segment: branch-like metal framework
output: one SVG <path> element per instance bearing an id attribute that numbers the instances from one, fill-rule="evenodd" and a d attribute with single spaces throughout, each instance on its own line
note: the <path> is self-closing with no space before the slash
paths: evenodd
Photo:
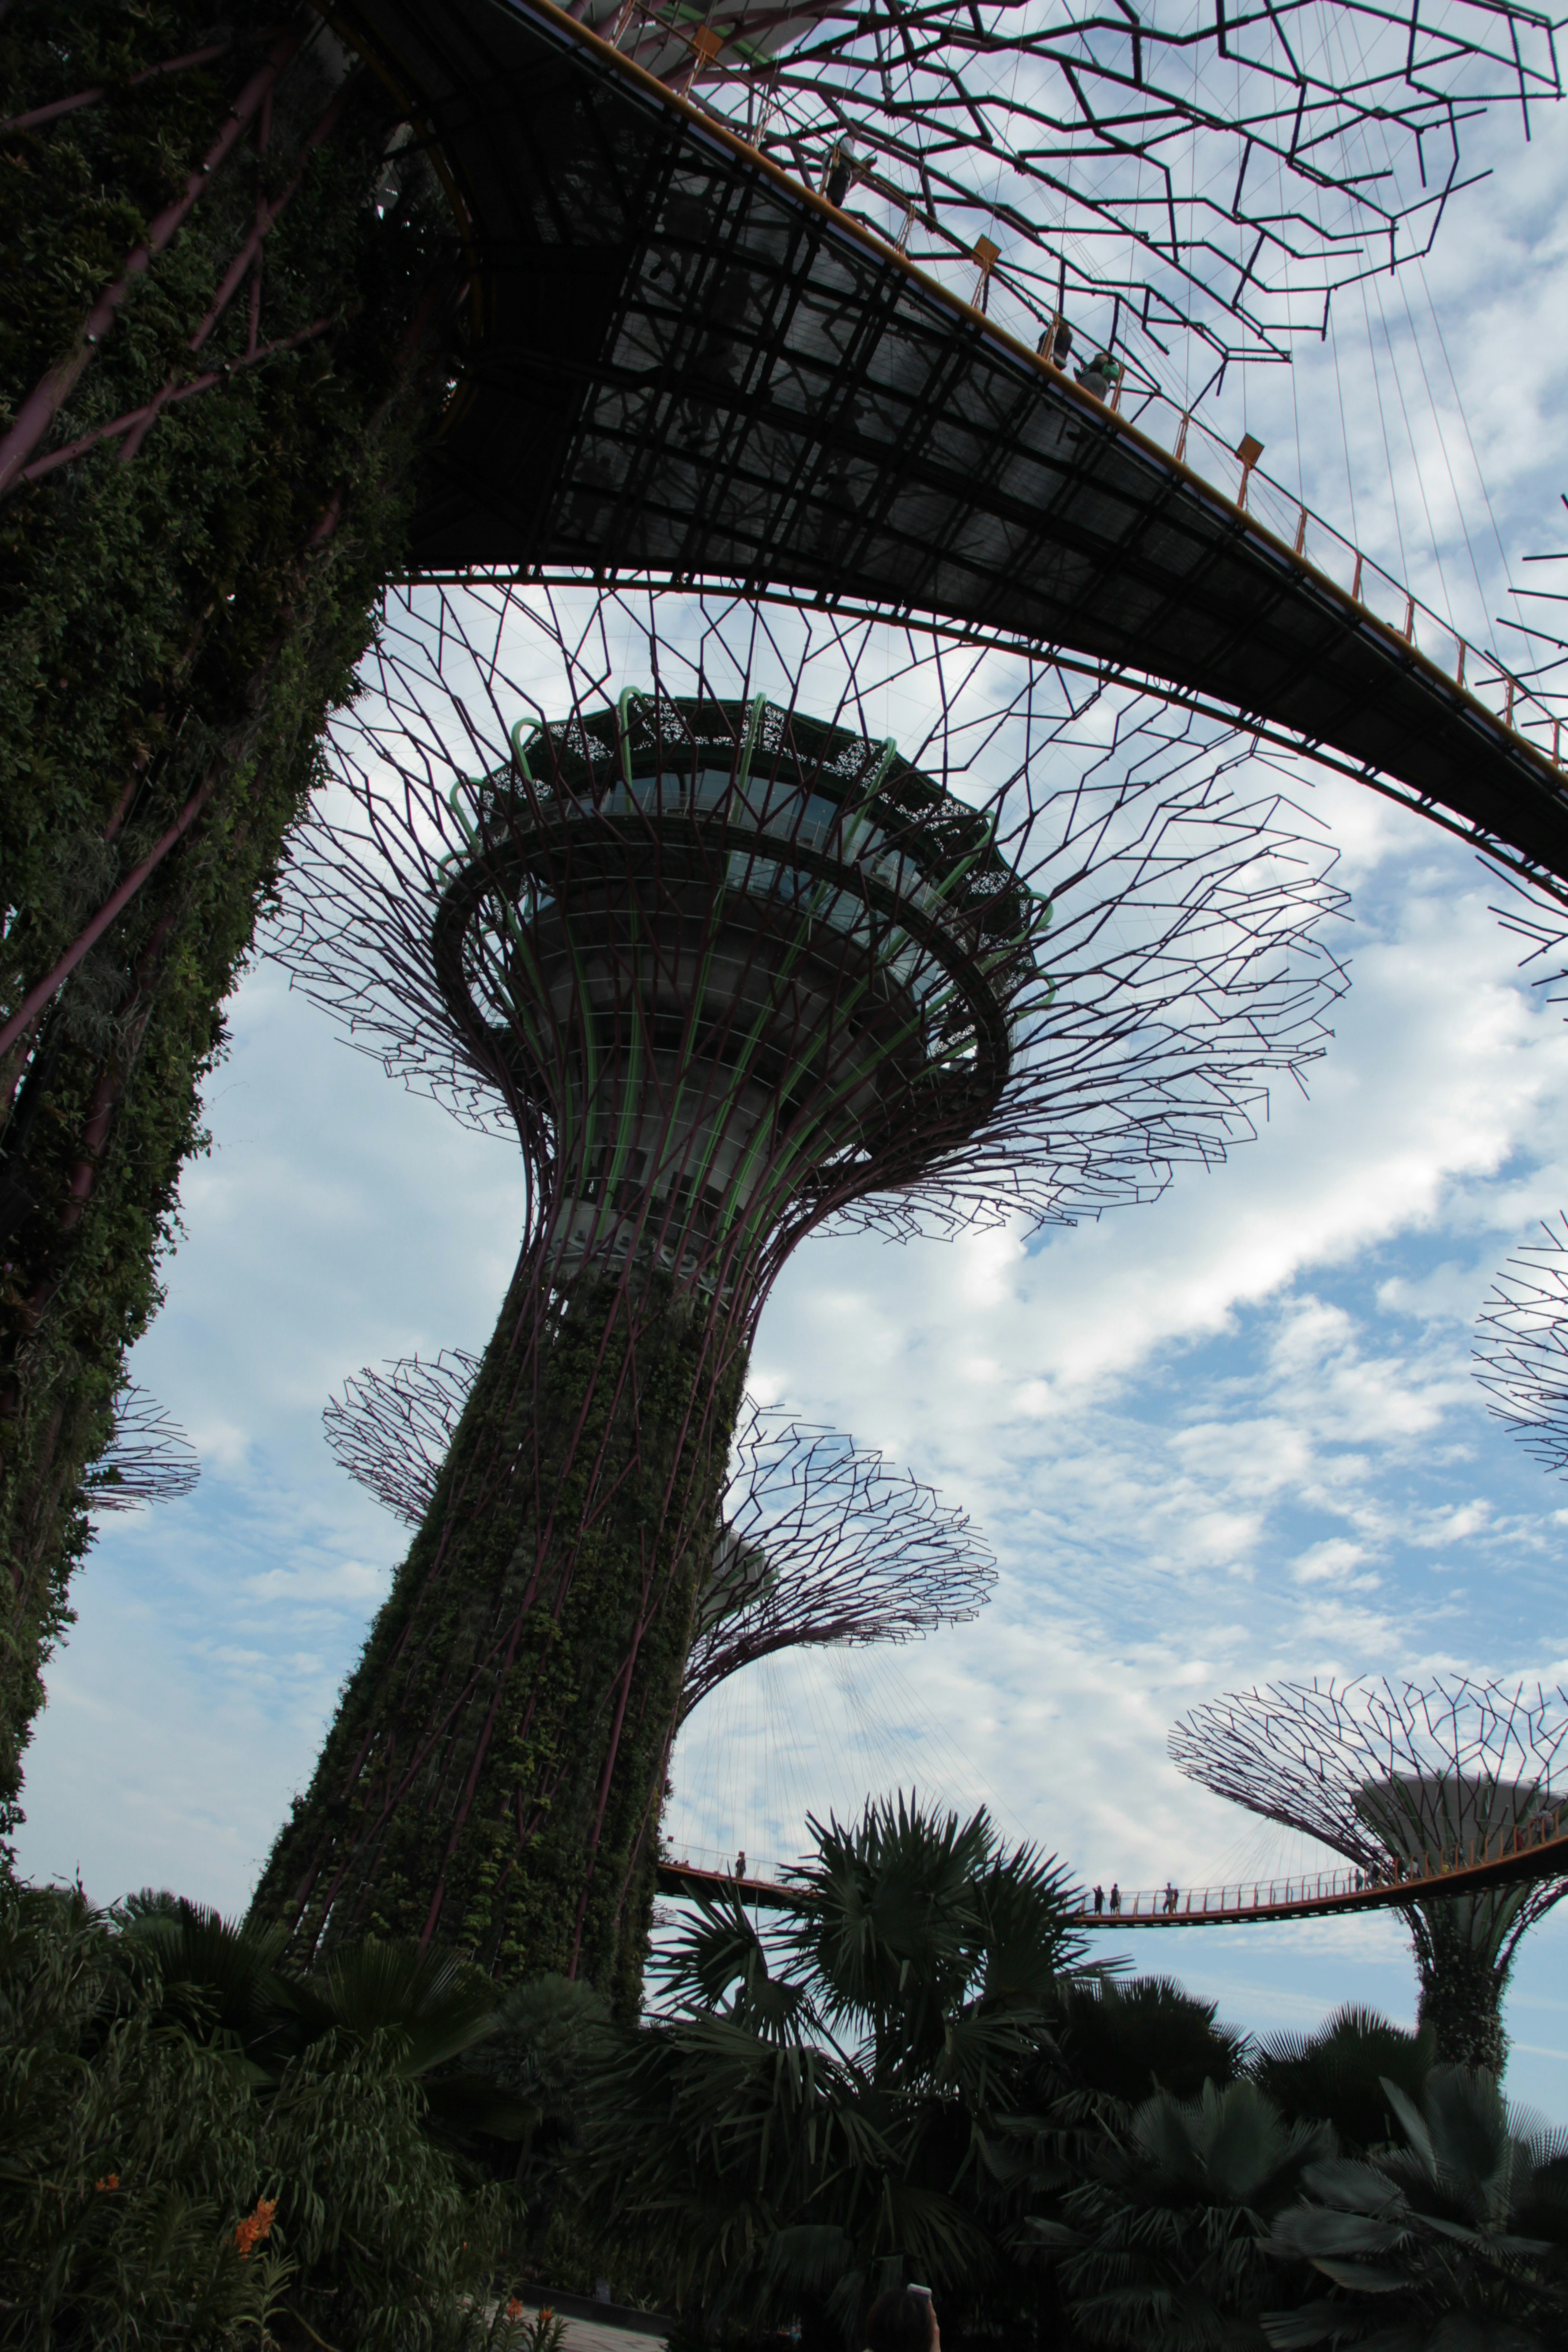
<path id="1" fill-rule="evenodd" d="M 1124 13 L 1021 0 L 970 10 L 877 0 L 869 9 L 829 13 L 790 44 L 745 98 L 745 122 L 763 149 L 826 180 L 836 143 L 866 156 L 860 202 L 872 224 L 934 259 L 971 255 L 984 235 L 1003 250 L 993 268 L 1041 321 L 1113 296 L 1146 364 L 1170 341 L 1195 330 L 1217 354 L 1285 352 L 1295 332 L 1321 331 L 1331 289 L 1428 247 L 1449 194 L 1463 183 L 1460 130 L 1491 101 L 1546 101 L 1561 92 L 1550 17 L 1510 5 L 1446 5 L 1429 20 L 1419 5 L 1290 4 L 1205 13 L 1183 5 Z M 704 87 L 734 116 L 741 101 L 719 81 Z"/>
<path id="2" fill-rule="evenodd" d="M 1170 1734 L 1170 1753 L 1184 1774 L 1248 1810 L 1329 1845 L 1376 1880 L 1398 1864 L 1440 1867 L 1556 1806 L 1552 1780 L 1568 1771 L 1568 1693 L 1444 1676 L 1426 1686 L 1376 1680 L 1273 1685 L 1208 1702 L 1180 1720 Z M 1523 1933 L 1568 1892 L 1568 1878 L 1549 1878 L 1479 1895 L 1415 1902 L 1407 1910 L 1423 1984 L 1422 2011 L 1437 2032 L 1441 2053 L 1471 2063 L 1501 2064 L 1500 1996 Z"/>
<path id="3" fill-rule="evenodd" d="M 1219 365 L 1230 355 L 1283 355 L 1299 331 L 1321 332 L 1332 289 L 1427 248 L 1449 195 L 1464 184 L 1461 131 L 1491 103 L 1541 104 L 1561 94 L 1552 18 L 1508 0 L 1301 0 L 1205 14 L 1181 5 L 1119 13 L 1028 0 L 962 7 L 948 0 L 877 0 L 853 10 L 826 0 L 752 0 L 699 11 L 659 0 L 574 0 L 566 14 L 927 265 L 963 274 L 987 298 L 997 286 L 1040 327 L 1074 315 L 1086 339 L 1134 352 L 1142 372 L 1169 363 L 1171 346 L 1195 333 Z M 410 0 L 356 0 L 338 13 L 426 102 L 437 127 L 464 120 L 449 85 L 476 71 L 489 29 L 478 16 L 437 52 L 423 38 Z M 464 141 L 448 133 L 449 160 L 461 173 Z"/>
<path id="4" fill-rule="evenodd" d="M 724 1484 L 755 1322 L 789 1251 L 818 1227 L 952 1232 L 982 1218 L 1060 1219 L 1158 1194 L 1179 1161 L 1214 1162 L 1246 1134 L 1275 1074 L 1297 1076 L 1319 1051 L 1342 973 L 1316 929 L 1337 906 L 1330 853 L 1272 792 L 1252 792 L 1244 745 L 1150 706 L 1075 696 L 1054 671 L 937 651 L 900 632 L 731 603 L 504 588 L 414 593 L 388 612 L 353 711 L 335 727 L 327 814 L 291 866 L 274 950 L 358 1045 L 478 1125 L 512 1129 L 529 1185 L 520 1266 L 414 1544 L 349 1689 L 313 1787 L 275 1849 L 258 1903 L 307 1948 L 369 1925 L 456 1936 L 492 1964 L 581 1969 L 634 1999 L 659 1807 L 701 1598 L 739 1575 L 761 1641 L 784 1632 L 745 1533 L 721 1535 Z"/>
<path id="5" fill-rule="evenodd" d="M 725 1507 L 725 1534 L 708 1590 L 699 1601 L 697 1633 L 687 1670 L 682 1717 L 723 1680 L 761 1657 L 798 1646 L 855 1646 L 911 1640 L 945 1624 L 971 1620 L 989 1598 L 996 1580 L 994 1559 L 962 1511 L 942 1504 L 935 1490 L 889 1468 L 879 1451 L 857 1447 L 849 1437 L 803 1423 L 784 1409 L 750 1405 L 738 1428 Z"/>
<path id="6" fill-rule="evenodd" d="M 890 1469 L 879 1451 L 858 1447 L 847 1437 L 805 1423 L 786 1409 L 747 1403 L 737 1429 L 713 1564 L 698 1600 L 696 1633 L 682 1686 L 681 1720 L 721 1683 L 753 1661 L 787 1648 L 900 1643 L 976 1615 L 995 1585 L 994 1561 L 962 1511 L 943 1505 L 933 1489 Z M 454 1432 L 481 1365 L 478 1355 L 452 1349 L 431 1360 L 405 1359 L 353 1376 L 323 1412 L 328 1444 L 348 1473 L 412 1528 L 420 1526 L 431 1506 Z"/>
<path id="7" fill-rule="evenodd" d="M 1343 904 L 1314 824 L 1268 786 L 1256 789 L 1247 738 L 1060 674 L 863 622 L 767 610 L 737 601 L 491 586 L 471 592 L 416 591 L 391 607 L 355 714 L 334 730 L 337 793 L 329 821 L 295 859 L 271 950 L 359 1048 L 479 1129 L 523 1134 L 532 1227 L 569 1217 L 592 1177 L 560 1111 L 543 1108 L 499 1044 L 520 984 L 516 932 L 549 885 L 521 872 L 510 836 L 555 803 L 515 760 L 542 741 L 581 744 L 582 779 L 562 801 L 628 869 L 678 831 L 711 844 L 719 914 L 733 883 L 803 912 L 795 938 L 854 940 L 926 1008 L 915 1063 L 901 1025 L 881 1066 L 900 1109 L 859 1112 L 815 1168 L 789 1153 L 761 1282 L 806 1229 L 868 1227 L 896 1237 L 1015 1213 L 1037 1225 L 1157 1195 L 1179 1162 L 1216 1163 L 1252 1127 L 1275 1076 L 1299 1076 L 1324 1048 L 1328 1012 L 1345 982 L 1322 926 Z M 846 965 L 822 1013 L 844 1034 L 860 985 Z M 798 711 L 818 730 L 790 778 L 786 743 Z M 451 875 L 471 874 L 458 945 Z M 610 1139 L 623 1181 L 642 1138 Z M 622 760 L 668 775 L 662 803 Z M 684 715 L 700 703 L 714 719 L 700 742 Z M 532 1038 L 537 1060 L 559 1049 L 555 1027 Z M 826 1088 L 834 1118 L 851 1084 L 837 1076 Z M 770 854 L 725 864 L 747 838 Z M 505 800 L 460 778 L 502 778 Z"/>
<path id="8" fill-rule="evenodd" d="M 125 1511 L 182 1498 L 195 1490 L 200 1476 L 200 1460 L 187 1435 L 144 1389 L 128 1382 L 116 1396 L 110 1441 L 84 1474 L 81 1487 L 90 1511 Z"/>
<path id="9" fill-rule="evenodd" d="M 433 1359 L 409 1358 L 390 1361 L 383 1370 L 367 1367 L 346 1380 L 342 1396 L 331 1398 L 322 1414 L 327 1444 L 342 1468 L 385 1508 L 412 1528 L 418 1528 L 431 1507 L 454 1433 L 479 1370 L 481 1359 L 468 1350 L 443 1349 Z"/>
<path id="10" fill-rule="evenodd" d="M 1489 1394 L 1489 1409 L 1548 1471 L 1568 1474 L 1568 1213 L 1560 1212 L 1556 1220 L 1542 1220 L 1543 1240 L 1524 1244 L 1500 1270 L 1477 1319 L 1474 1349 L 1476 1377 Z"/>

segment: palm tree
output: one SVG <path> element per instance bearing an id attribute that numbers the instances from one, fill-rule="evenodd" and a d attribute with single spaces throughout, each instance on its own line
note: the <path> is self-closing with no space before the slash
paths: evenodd
<path id="1" fill-rule="evenodd" d="M 1055 2216 L 1031 2217 L 1025 2236 L 1055 2262 L 1079 2339 L 1090 2344 L 1139 2347 L 1139 2352 L 1264 2352 L 1258 2315 L 1268 2293 L 1279 2286 L 1260 2257 L 1259 2242 L 1271 2219 L 1299 2194 L 1307 2166 L 1331 2154 L 1334 2136 L 1326 2125 L 1287 2122 L 1255 2084 L 1243 2079 L 1222 2088 L 1208 2081 L 1194 2101 L 1160 2090 L 1137 2108 L 1122 2129 L 1104 2122 L 1100 2141 L 1082 2151 L 1083 2177 L 1066 2188 Z"/>
<path id="2" fill-rule="evenodd" d="M 586 2174 L 602 2225 L 675 2254 L 678 2291 L 759 2316 L 795 2315 L 826 2332 L 850 2332 L 868 2296 L 904 2275 L 916 2276 L 972 2310 L 996 2290 L 1008 2265 L 988 2209 L 995 2186 L 986 2150 L 998 2119 L 1037 2100 L 1054 2083 L 1058 2064 L 1051 2026 L 1083 1955 L 1064 1870 L 1028 1844 L 1004 1849 L 984 1809 L 963 1822 L 900 1798 L 869 1803 L 854 1824 L 810 1822 L 814 1853 L 789 1875 L 795 1907 L 764 1937 L 735 1897 L 709 1899 L 662 1964 L 660 2010 L 623 2041 L 600 2076 Z"/>
<path id="3" fill-rule="evenodd" d="M 1372 2011 L 1347 2005 L 1335 2011 L 1317 2032 L 1309 2035 L 1283 2033 L 1262 2040 L 1251 2056 L 1247 2073 L 1287 2117 L 1331 2122 L 1343 2149 L 1355 2152 L 1384 2145 L 1394 2137 L 1396 2127 L 1386 2088 L 1388 2082 L 1416 2101 L 1424 2095 L 1435 2060 L 1435 2037 L 1430 2027 L 1411 2034 Z"/>

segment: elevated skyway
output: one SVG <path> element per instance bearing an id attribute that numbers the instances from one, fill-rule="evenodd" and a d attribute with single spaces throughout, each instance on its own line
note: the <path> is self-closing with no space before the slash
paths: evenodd
<path id="1" fill-rule="evenodd" d="M 1560 1810 L 1540 1813 L 1509 1832 L 1406 1866 L 1397 1874 L 1377 1878 L 1355 1870 L 1209 1886 L 1120 1890 L 1120 1908 L 1111 1910 L 1108 1885 L 1105 1910 L 1097 1912 L 1087 1890 L 1073 1924 L 1095 1931 L 1243 1925 L 1399 1907 L 1423 1898 L 1479 1894 L 1503 1885 L 1568 1874 L 1568 1807 L 1567 1802 Z M 658 1877 L 659 1894 L 676 1897 L 737 1895 L 747 1907 L 791 1909 L 799 1899 L 787 1883 L 768 1867 L 737 1872 L 716 1855 L 690 1851 L 660 1858 Z"/>
<path id="2" fill-rule="evenodd" d="M 1568 885 L 1568 803 L 1552 713 L 1343 542 L 1175 413 L 1134 422 L 1095 399 L 986 317 L 543 0 L 320 0 L 331 21 L 394 88 L 432 152 L 465 226 L 469 331 L 445 433 L 430 463 L 415 535 L 415 572 L 449 578 L 482 572 L 732 587 L 980 635 L 1146 685 L 1325 758 L 1523 866 Z"/>

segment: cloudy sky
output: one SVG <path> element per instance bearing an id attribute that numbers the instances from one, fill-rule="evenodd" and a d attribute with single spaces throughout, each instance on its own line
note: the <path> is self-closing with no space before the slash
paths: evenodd
<path id="1" fill-rule="evenodd" d="M 806 1806 L 852 1811 L 873 1787 L 992 1802 L 1005 1831 L 1043 1840 L 1089 1879 L 1191 1884 L 1318 1863 L 1321 1855 L 1183 1782 L 1165 1758 L 1166 1729 L 1187 1705 L 1262 1677 L 1456 1670 L 1568 1682 L 1568 1499 L 1489 1418 L 1468 1366 L 1472 1319 L 1500 1262 L 1568 1199 L 1568 1033 L 1493 913 L 1500 887 L 1457 842 L 1358 786 L 1302 776 L 1297 787 L 1338 847 L 1352 914 L 1335 940 L 1354 982 L 1307 1094 L 1279 1090 L 1265 1131 L 1215 1174 L 1182 1173 L 1163 1202 L 1038 1238 L 998 1231 L 953 1244 L 816 1239 L 795 1257 L 764 1315 L 752 1388 L 877 1446 L 973 1512 L 1004 1568 L 995 1601 L 978 1621 L 909 1650 L 752 1669 L 695 1717 L 678 1760 L 677 1835 L 716 1851 L 794 1852 Z M 514 1153 L 392 1084 L 260 962 L 233 1004 L 234 1051 L 207 1090 L 213 1149 L 184 1182 L 184 1241 L 168 1268 L 168 1302 L 132 1368 L 200 1448 L 204 1478 L 190 1500 L 107 1524 L 78 1585 L 79 1625 L 48 1670 L 50 1702 L 30 1752 L 22 1861 L 37 1876 L 76 1874 L 100 1900 L 149 1882 L 240 1908 L 400 1550 L 400 1529 L 338 1471 L 320 1434 L 322 1402 L 360 1365 L 485 1340 L 514 1255 L 522 1196 Z M 1562 386 L 1568 378 L 1568 119 L 1538 122 L 1532 146 L 1500 116 L 1485 132 L 1494 178 L 1465 197 L 1426 272 L 1354 298 L 1294 373 L 1228 387 L 1223 421 L 1260 434 L 1275 469 L 1358 535 L 1477 629 L 1513 581 L 1553 583 L 1516 559 L 1568 544 Z M 1411 2018 L 1414 1976 L 1400 1929 L 1387 1919 L 1121 1939 L 1139 1965 L 1173 1969 L 1248 2028 L 1305 2027 L 1348 1998 Z M 1527 1943 L 1510 2000 L 1510 2088 L 1568 2122 L 1568 1906 Z"/>

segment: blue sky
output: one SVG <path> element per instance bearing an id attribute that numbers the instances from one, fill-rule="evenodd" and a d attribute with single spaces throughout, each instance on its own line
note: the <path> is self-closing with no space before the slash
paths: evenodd
<path id="1" fill-rule="evenodd" d="M 1568 1028 L 1516 971 L 1517 948 L 1492 913 L 1500 889 L 1462 846 L 1358 786 L 1293 779 L 1338 845 L 1353 918 L 1338 940 L 1353 981 L 1308 1094 L 1278 1092 L 1265 1133 L 1215 1174 L 1182 1173 L 1163 1202 L 1033 1239 L 1003 1230 L 951 1245 L 816 1239 L 795 1255 L 767 1310 L 752 1370 L 755 1391 L 877 1445 L 973 1511 L 1003 1563 L 997 1598 L 976 1622 L 904 1651 L 753 1668 L 694 1719 L 677 1760 L 676 1833 L 714 1849 L 792 1852 L 806 1805 L 848 1810 L 894 1781 L 995 1806 L 1004 1828 L 1041 1839 L 1089 1877 L 1180 1884 L 1316 1863 L 1315 1852 L 1188 1786 L 1165 1760 L 1165 1730 L 1185 1706 L 1261 1676 L 1461 1669 L 1568 1682 L 1568 1499 L 1489 1419 L 1468 1368 L 1470 1325 L 1495 1270 L 1539 1219 L 1568 1204 Z M 387 1081 L 263 962 L 233 1004 L 234 1052 L 207 1091 L 213 1152 L 189 1170 L 167 1304 L 132 1367 L 199 1446 L 204 1480 L 188 1501 L 108 1524 L 78 1583 L 79 1624 L 49 1669 L 50 1701 L 30 1755 L 22 1862 L 38 1876 L 77 1872 L 99 1899 L 152 1881 L 237 1909 L 315 1745 L 400 1548 L 400 1529 L 338 1471 L 320 1434 L 322 1402 L 361 1364 L 485 1340 L 512 1261 L 522 1199 L 514 1153 Z M 1426 278 L 1463 393 L 1467 425 L 1425 397 L 1413 345 L 1376 355 L 1409 420 L 1409 457 L 1386 446 L 1356 313 L 1296 373 L 1226 390 L 1286 478 L 1297 461 L 1313 503 L 1347 520 L 1346 449 L 1363 540 L 1407 562 L 1429 598 L 1469 575 L 1458 517 L 1473 442 L 1510 556 L 1568 542 L 1561 507 L 1568 121 L 1549 121 L 1530 151 L 1500 119 L 1489 131 L 1497 177 L 1458 207 Z M 1415 1979 L 1400 1927 L 1388 1919 L 1125 1939 L 1130 1957 L 1177 1971 L 1246 2027 L 1305 2025 L 1352 1997 L 1409 2018 Z M 1568 1905 L 1527 1943 L 1509 2006 L 1511 2090 L 1568 2122 Z M 1501 610 L 1499 556 L 1476 529 L 1475 607 Z"/>

